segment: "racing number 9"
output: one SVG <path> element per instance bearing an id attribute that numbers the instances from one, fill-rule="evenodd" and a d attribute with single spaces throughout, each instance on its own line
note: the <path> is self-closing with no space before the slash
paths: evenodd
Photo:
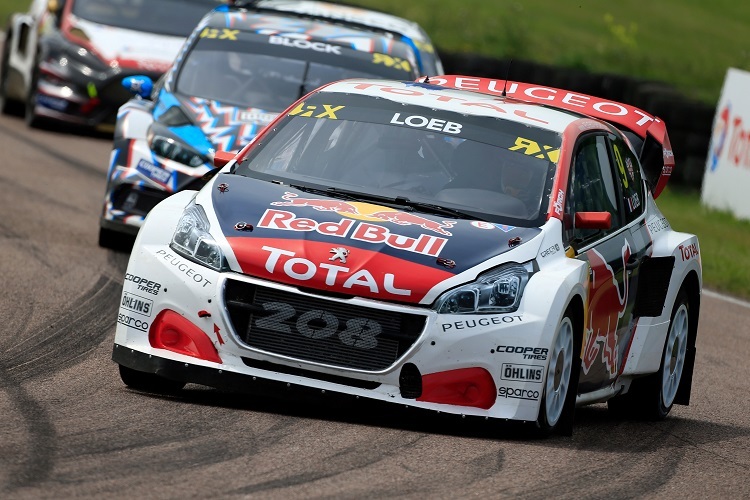
<path id="1" fill-rule="evenodd" d="M 372 320 L 364 318 L 353 318 L 346 321 L 346 329 L 338 333 L 339 341 L 348 346 L 363 349 L 372 349 L 378 346 L 377 336 L 383 331 L 380 324 Z M 298 317 L 295 326 L 297 331 L 302 335 L 311 339 L 323 339 L 331 336 L 338 331 L 339 323 L 338 318 L 329 312 L 318 310 L 312 310 L 304 313 Z M 255 320 L 256 327 L 288 334 L 292 334 L 292 329 L 286 321 L 292 319 L 296 314 L 295 309 L 289 304 L 277 302 L 268 302 L 263 304 L 263 309 L 274 313 Z M 310 326 L 312 322 L 316 323 L 315 327 Z"/>
<path id="2" fill-rule="evenodd" d="M 629 187 L 626 171 L 623 159 L 620 151 L 616 144 L 613 144 L 614 156 L 617 164 L 619 172 L 620 171 L 624 187 L 627 188 Z"/>

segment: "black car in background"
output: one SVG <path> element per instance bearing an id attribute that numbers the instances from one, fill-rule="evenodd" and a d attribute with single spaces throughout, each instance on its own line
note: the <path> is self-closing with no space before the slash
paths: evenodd
<path id="1" fill-rule="evenodd" d="M 0 110 L 4 113 L 23 113 L 29 126 L 37 126 L 46 121 L 57 121 L 104 130 L 112 130 L 119 107 L 131 97 L 121 85 L 122 78 L 134 74 L 146 74 L 156 79 L 169 68 L 184 41 L 205 13 L 224 2 L 213 0 L 33 0 L 27 13 L 14 13 L 5 29 L 6 37 L 3 46 L 0 74 Z"/>

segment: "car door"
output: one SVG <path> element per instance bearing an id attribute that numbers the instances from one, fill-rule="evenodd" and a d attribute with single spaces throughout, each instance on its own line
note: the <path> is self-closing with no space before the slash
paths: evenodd
<path id="1" fill-rule="evenodd" d="M 579 384 L 579 392 L 589 392 L 611 385 L 621 370 L 627 354 L 634 327 L 632 311 L 635 300 L 635 276 L 647 243 L 629 229 L 633 218 L 624 212 L 624 206 L 621 174 L 616 165 L 612 135 L 603 132 L 583 135 L 577 142 L 572 160 L 566 207 L 566 227 L 564 237 L 575 258 L 589 263 L 588 297 L 583 344 L 582 367 Z M 611 227 L 595 229 L 581 227 L 576 222 L 576 213 L 609 212 L 611 219 Z"/>

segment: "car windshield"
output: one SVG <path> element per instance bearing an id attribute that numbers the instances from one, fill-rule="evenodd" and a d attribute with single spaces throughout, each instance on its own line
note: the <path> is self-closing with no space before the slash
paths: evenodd
<path id="1" fill-rule="evenodd" d="M 321 54 L 317 52 L 261 43 L 223 42 L 215 40 L 201 39 L 187 57 L 180 69 L 175 86 L 176 90 L 185 95 L 204 98 L 245 107 L 251 107 L 276 112 L 281 111 L 299 98 L 324 84 L 348 78 L 391 78 L 412 79 L 414 75 L 408 71 L 372 62 L 372 54 L 351 50 L 349 56 L 338 54 Z"/>
<path id="2" fill-rule="evenodd" d="M 561 143 L 560 134 L 492 117 L 466 115 L 453 112 L 399 103 L 381 98 L 335 93 L 318 93 L 296 107 L 265 137 L 252 150 L 236 169 L 236 174 L 329 192 L 335 196 L 335 189 L 348 195 L 362 193 L 364 199 L 377 197 L 433 205 L 458 211 L 476 219 L 528 227 L 540 226 L 545 220 L 556 163 L 551 160 Z M 543 144 L 549 155 L 540 153 L 535 144 Z"/>
<path id="3" fill-rule="evenodd" d="M 71 11 L 75 16 L 95 23 L 122 28 L 152 33 L 177 36 L 185 36 L 189 35 L 197 23 L 207 12 L 221 4 L 221 0 L 75 0 Z"/>

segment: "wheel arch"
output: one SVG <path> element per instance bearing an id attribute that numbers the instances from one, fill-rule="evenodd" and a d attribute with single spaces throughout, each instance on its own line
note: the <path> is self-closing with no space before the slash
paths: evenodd
<path id="1" fill-rule="evenodd" d="M 685 405 L 689 405 L 696 353 L 696 345 L 700 305 L 700 282 L 696 270 L 691 270 L 685 277 L 680 288 L 680 292 L 684 291 L 687 296 L 689 312 L 688 323 L 688 344 L 686 352 L 686 357 L 681 380 L 674 400 L 674 404 Z"/>
<path id="2" fill-rule="evenodd" d="M 540 427 L 539 418 L 537 422 L 537 430 L 543 435 L 548 435 L 551 431 L 564 436 L 572 436 L 580 372 L 584 330 L 585 326 L 585 309 L 583 296 L 575 292 L 569 299 L 560 320 L 569 316 L 573 324 L 573 354 L 578 358 L 573 360 L 569 386 L 566 396 L 563 414 L 555 427 L 554 431 Z M 539 415 L 542 415 L 544 400 L 540 400 Z M 548 361 L 546 370 L 550 370 Z"/>

